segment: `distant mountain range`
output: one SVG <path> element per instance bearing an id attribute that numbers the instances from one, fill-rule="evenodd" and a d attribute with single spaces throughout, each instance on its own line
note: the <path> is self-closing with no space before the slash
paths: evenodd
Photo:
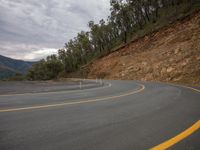
<path id="1" fill-rule="evenodd" d="M 20 74 L 25 74 L 31 67 L 35 62 L 27 62 L 29 61 L 18 60 L 10 58 L 0 55 L 0 79 L 13 76 L 17 74 L 17 73 Z"/>

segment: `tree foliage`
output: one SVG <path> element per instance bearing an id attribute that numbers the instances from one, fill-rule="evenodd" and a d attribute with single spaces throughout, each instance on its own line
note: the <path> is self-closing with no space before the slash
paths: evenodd
<path id="1" fill-rule="evenodd" d="M 39 62 L 35 64 L 34 63 L 32 67 L 29 71 L 27 75 L 28 79 L 31 80 L 47 80 L 52 79 L 57 77 L 59 73 L 63 70 L 63 65 L 59 59 L 58 59 L 56 55 L 50 55 L 52 56 L 48 56 L 46 60 L 43 59 Z"/>
<path id="2" fill-rule="evenodd" d="M 139 31 L 147 31 L 143 33 L 145 34 L 149 31 L 148 26 L 152 25 L 157 27 L 160 22 L 161 25 L 163 20 L 166 22 L 174 17 L 182 13 L 181 11 L 189 12 L 193 5 L 199 4 L 198 0 L 110 0 L 110 15 L 105 22 L 103 19 L 96 23 L 93 21 L 89 21 L 88 26 L 90 31 L 86 32 L 82 31 L 73 39 L 69 40 L 65 45 L 63 49 L 59 49 L 57 55 L 48 56 L 46 60 L 41 60 L 39 63 L 35 64 L 29 72 L 28 77 L 33 80 L 38 79 L 44 80 L 54 78 L 56 78 L 61 71 L 68 73 L 75 71 L 92 60 L 102 55 L 110 53 L 114 47 L 124 43 L 136 36 Z"/>

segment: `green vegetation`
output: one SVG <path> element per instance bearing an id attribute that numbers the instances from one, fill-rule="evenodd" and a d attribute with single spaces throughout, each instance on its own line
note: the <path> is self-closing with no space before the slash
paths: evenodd
<path id="1" fill-rule="evenodd" d="M 62 75 L 74 72 L 78 70 L 83 66 L 95 59 L 110 53 L 120 47 L 133 40 L 143 36 L 162 27 L 167 25 L 172 22 L 176 20 L 186 16 L 200 8 L 200 2 L 197 0 L 110 0 L 111 9 L 110 10 L 111 12 L 106 21 L 102 19 L 97 24 L 92 21 L 89 22 L 88 25 L 90 29 L 88 32 L 82 31 L 73 39 L 66 43 L 63 49 L 58 50 L 58 55 L 49 56 L 46 60 L 42 60 L 38 63 L 33 66 L 27 75 L 29 79 L 34 80 L 45 80 L 55 78 Z"/>
<path id="2" fill-rule="evenodd" d="M 1 81 L 22 81 L 27 80 L 25 75 L 20 73 L 16 73 L 15 75 L 10 76 L 6 78 L 1 79 Z"/>
<path id="3" fill-rule="evenodd" d="M 56 55 L 51 55 L 50 57 L 49 55 L 45 61 L 44 59 L 39 62 L 40 63 L 33 64 L 32 68 L 29 71 L 27 75 L 28 79 L 31 80 L 47 80 L 52 79 L 57 77 L 59 73 L 63 70 L 63 66 L 62 62 L 58 59 Z"/>

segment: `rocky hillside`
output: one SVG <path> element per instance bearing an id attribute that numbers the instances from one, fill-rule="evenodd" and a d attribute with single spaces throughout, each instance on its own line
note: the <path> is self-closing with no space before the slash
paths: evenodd
<path id="1" fill-rule="evenodd" d="M 163 28 L 156 32 L 127 44 L 124 48 L 118 50 L 102 58 L 98 59 L 91 63 L 88 67 L 89 72 L 88 77 L 93 78 L 99 77 L 109 79 L 117 79 L 153 81 L 160 81 L 177 83 L 200 86 L 200 12 L 199 12 L 184 19 L 172 24 L 167 27 Z"/>

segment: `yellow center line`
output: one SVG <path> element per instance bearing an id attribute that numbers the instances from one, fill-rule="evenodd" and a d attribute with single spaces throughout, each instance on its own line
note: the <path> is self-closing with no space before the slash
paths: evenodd
<path id="1" fill-rule="evenodd" d="M 181 133 L 174 137 L 164 142 L 159 145 L 152 148 L 150 149 L 153 150 L 165 150 L 170 147 L 182 140 L 190 135 L 199 129 L 200 129 L 200 120 L 198 121 L 190 127 Z"/>
<path id="2" fill-rule="evenodd" d="M 199 129 L 200 129 L 200 120 L 198 121 L 190 127 L 181 133 L 174 137 L 154 147 L 149 150 L 165 150 L 171 147 L 182 140 L 190 135 Z M 197 92 L 200 92 L 200 90 L 190 87 L 186 86 L 178 85 L 171 84 L 171 85 L 176 86 L 187 88 Z"/>
<path id="3" fill-rule="evenodd" d="M 200 90 L 198 89 L 197 89 L 190 87 L 186 86 L 182 86 L 182 87 L 187 88 L 200 93 Z M 177 86 L 179 86 L 178 84 Z"/>
<path id="4" fill-rule="evenodd" d="M 145 89 L 145 86 L 140 84 L 138 84 L 141 88 L 137 90 L 132 91 L 124 93 L 124 94 L 113 96 L 99 98 L 88 100 L 84 100 L 72 102 L 66 102 L 54 104 L 44 105 L 33 106 L 27 107 L 16 108 L 2 109 L 1 108 L 0 113 L 7 112 L 20 111 L 25 110 L 29 110 L 38 109 L 45 108 L 56 107 L 60 106 L 73 105 L 78 104 L 89 103 L 94 102 L 103 101 L 111 99 L 114 99 L 130 95 L 141 92 L 142 91 Z"/>

